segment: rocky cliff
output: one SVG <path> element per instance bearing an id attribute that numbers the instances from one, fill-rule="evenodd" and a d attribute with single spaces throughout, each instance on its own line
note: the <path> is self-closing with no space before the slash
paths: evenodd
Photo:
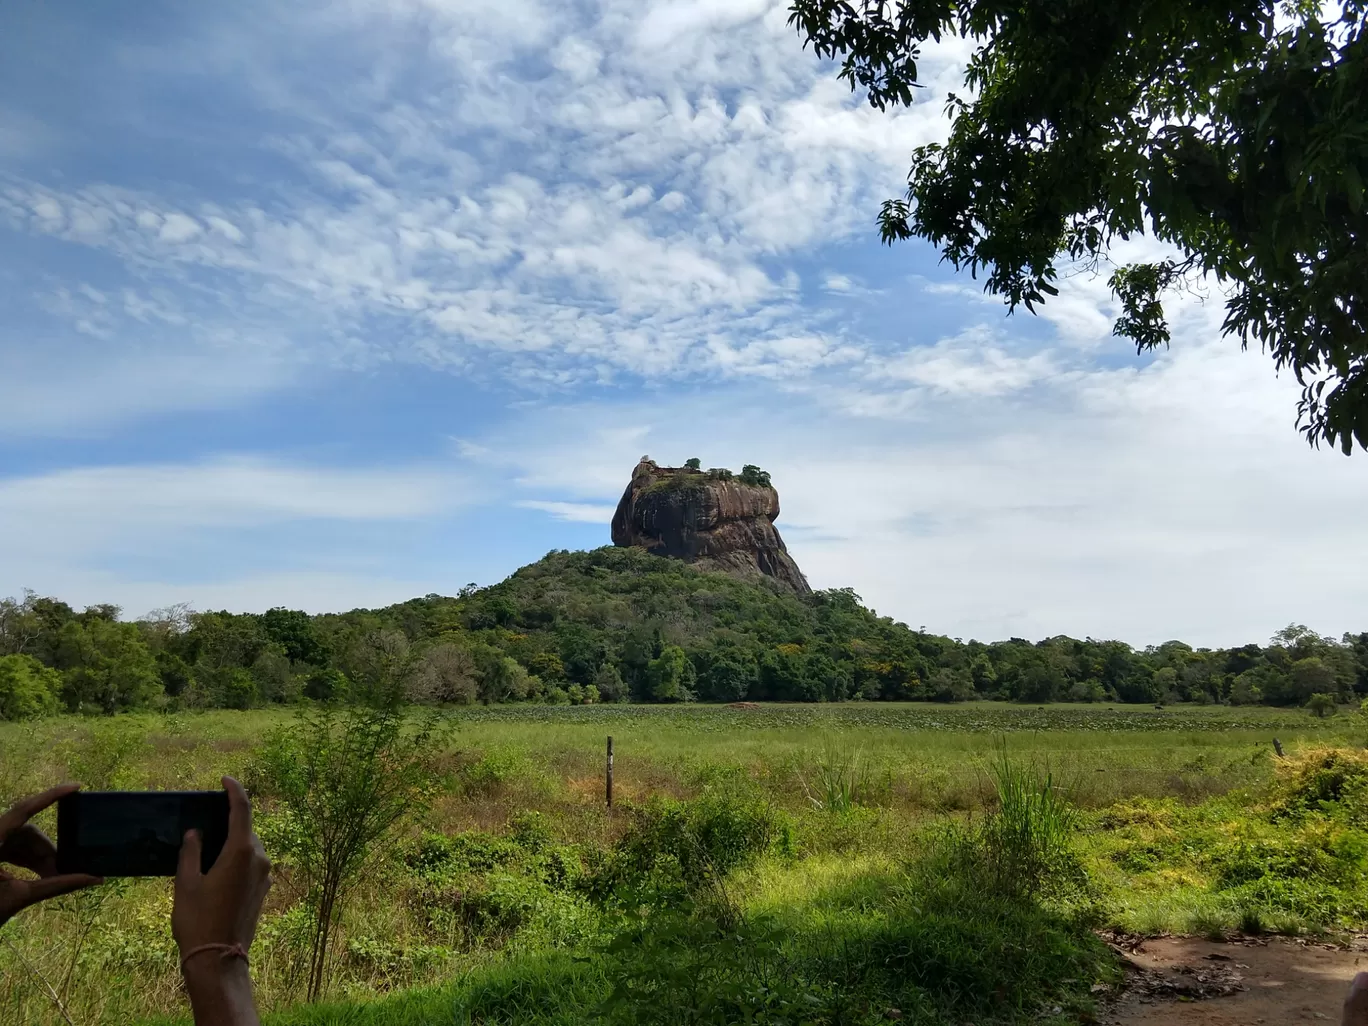
<path id="1" fill-rule="evenodd" d="M 789 553 L 773 523 L 780 511 L 777 493 L 764 474 L 755 484 L 722 472 L 663 467 L 644 456 L 636 467 L 613 516 L 611 532 L 614 545 L 642 547 L 658 555 L 683 560 L 704 569 L 719 570 L 743 576 L 765 575 L 782 583 L 800 594 L 810 593 L 810 586 Z"/>

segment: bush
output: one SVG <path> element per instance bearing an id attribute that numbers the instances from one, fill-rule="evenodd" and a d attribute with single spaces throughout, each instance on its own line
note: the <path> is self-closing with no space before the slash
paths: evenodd
<path id="1" fill-rule="evenodd" d="M 121 717 L 96 722 L 58 745 L 58 754 L 65 766 L 67 779 L 76 780 L 89 790 L 107 790 L 129 785 L 130 766 L 148 749 L 148 732 L 146 724 L 132 718 Z"/>
<path id="2" fill-rule="evenodd" d="M 60 707 L 58 696 L 62 685 L 61 675 L 27 654 L 0 656 L 0 720 L 22 720 L 56 713 Z"/>
<path id="3" fill-rule="evenodd" d="M 1311 695 L 1307 702 L 1307 710 L 1319 718 L 1323 718 L 1334 713 L 1338 703 L 1334 695 L 1326 693 L 1317 693 Z"/>
<path id="4" fill-rule="evenodd" d="M 731 872 L 751 863 L 768 850 L 780 832 L 780 817 L 766 802 L 726 793 L 716 793 L 689 802 L 658 798 L 633 811 L 633 824 L 588 884 L 600 898 L 619 897 L 631 904 L 644 897 L 651 904 L 673 907 L 716 891 Z"/>
<path id="5" fill-rule="evenodd" d="M 887 914 L 874 918 L 832 918 L 818 931 L 793 930 L 780 921 L 718 920 L 707 916 L 663 913 L 633 924 L 616 936 L 604 954 L 613 990 L 603 1010 L 609 1023 L 685 1026 L 761 1023 L 789 1026 L 853 1026 L 901 1019 L 917 1023 L 1035 1021 L 1042 1006 L 1065 1004 L 1086 1015 L 1092 982 L 1113 977 L 1107 952 L 1082 921 L 1071 920 L 1028 899 L 1006 900 L 981 888 L 977 875 L 933 856 L 915 861 L 888 896 L 889 881 L 882 882 Z"/>
<path id="6" fill-rule="evenodd" d="M 300 716 L 296 724 L 269 735 L 249 776 L 265 796 L 275 800 L 282 822 L 277 838 L 283 853 L 306 887 L 314 919 L 308 989 L 309 1000 L 318 1000 L 327 979 L 329 947 L 351 889 L 382 838 L 425 806 L 436 790 L 431 764 L 440 744 L 432 721 L 414 730 L 406 729 L 402 714 L 393 708 L 354 707 L 342 712 L 328 706 Z"/>
<path id="7" fill-rule="evenodd" d="M 472 832 L 455 835 L 429 833 L 401 848 L 401 858 L 405 865 L 419 877 L 426 880 L 445 881 L 468 873 L 486 873 L 517 861 L 523 853 L 516 842 L 482 833 Z"/>
<path id="8" fill-rule="evenodd" d="M 1311 749 L 1277 762 L 1275 769 L 1277 775 L 1272 791 L 1274 816 L 1299 816 L 1315 812 L 1344 812 L 1353 817 L 1368 814 L 1368 752 L 1326 747 Z"/>

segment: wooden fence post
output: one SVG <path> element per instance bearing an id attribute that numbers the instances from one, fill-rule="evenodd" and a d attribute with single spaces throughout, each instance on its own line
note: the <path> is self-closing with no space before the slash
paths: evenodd
<path id="1" fill-rule="evenodd" d="M 607 808 L 611 811 L 613 804 L 613 788 L 614 754 L 613 739 L 611 735 L 607 737 L 606 760 L 606 800 Z"/>

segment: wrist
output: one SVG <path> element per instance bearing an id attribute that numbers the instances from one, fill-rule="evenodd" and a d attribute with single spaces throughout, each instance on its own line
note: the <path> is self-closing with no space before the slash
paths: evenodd
<path id="1" fill-rule="evenodd" d="M 182 971 L 186 992 L 198 1023 L 234 1023 L 254 1021 L 245 1017 L 250 1014 L 254 1016 L 254 1007 L 249 969 L 246 960 L 235 957 L 225 959 L 217 951 L 207 951 L 193 957 L 183 965 Z"/>

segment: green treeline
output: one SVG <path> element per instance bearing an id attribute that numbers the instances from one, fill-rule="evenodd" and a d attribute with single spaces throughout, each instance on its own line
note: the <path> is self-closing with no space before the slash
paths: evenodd
<path id="1" fill-rule="evenodd" d="M 953 701 L 982 698 L 1035 703 L 1058 701 L 1209 702 L 1326 706 L 1368 695 L 1368 632 L 1332 640 L 1293 625 L 1267 643 L 1218 650 L 1195 649 L 1177 640 L 1139 651 L 1122 642 L 1067 638 L 968 643 L 915 630 L 868 610 L 849 588 L 799 598 L 768 583 L 708 573 L 637 550 L 608 547 L 588 552 L 556 551 L 490 588 L 465 587 L 456 598 L 430 595 L 382 609 L 313 616 L 277 607 L 259 615 L 163 609 L 134 622 L 120 621 L 118 607 L 101 605 L 78 612 L 60 600 L 32 595 L 0 601 L 0 719 L 20 719 L 63 711 L 110 713 L 138 708 L 236 708 L 343 697 L 354 691 L 379 689 L 418 703 L 769 701 Z"/>

